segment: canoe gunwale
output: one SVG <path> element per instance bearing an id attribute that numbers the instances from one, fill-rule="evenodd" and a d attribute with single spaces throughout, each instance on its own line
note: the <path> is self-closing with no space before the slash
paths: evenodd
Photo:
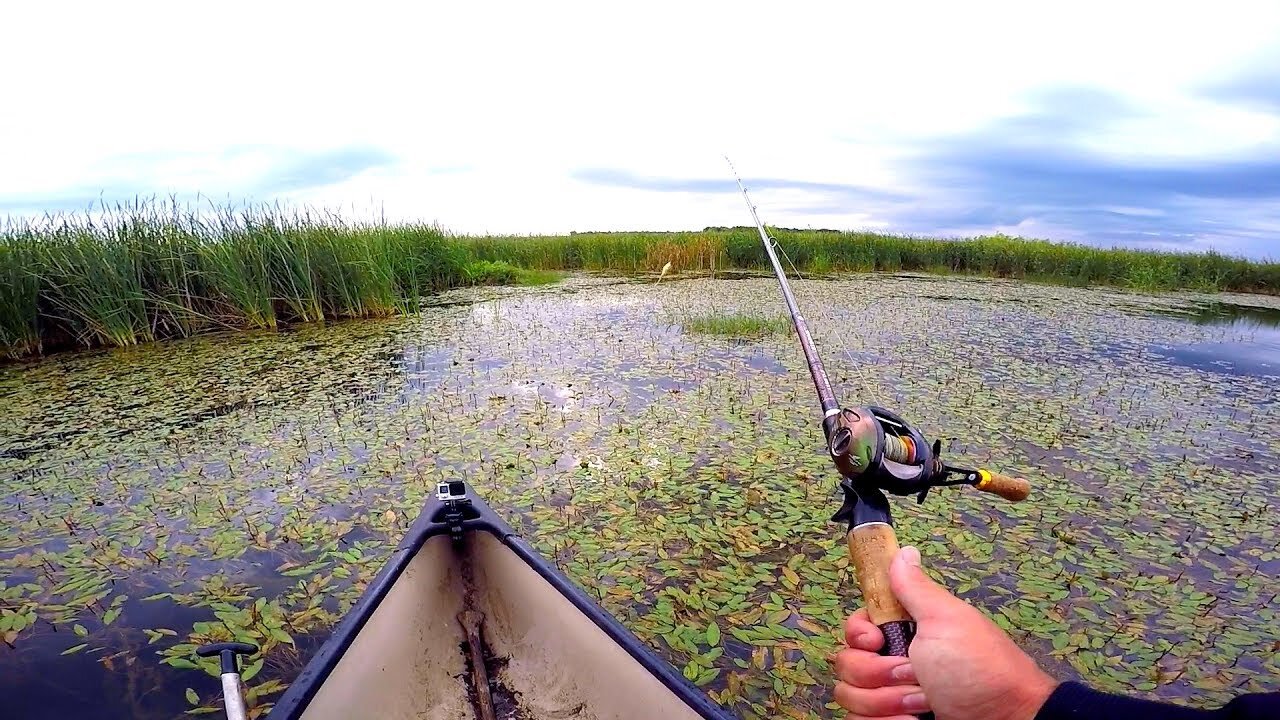
<path id="1" fill-rule="evenodd" d="M 476 511 L 475 516 L 462 521 L 461 533 L 487 532 L 499 540 L 647 671 L 699 716 L 708 720 L 732 720 L 736 717 L 715 703 L 668 663 L 659 658 L 640 640 L 537 552 L 468 487 L 467 495 Z M 316 694 L 407 567 L 428 540 L 452 531 L 451 523 L 444 521 L 445 503 L 432 495 L 399 545 L 356 603 L 271 710 L 270 717 L 290 720 L 301 717 Z"/>

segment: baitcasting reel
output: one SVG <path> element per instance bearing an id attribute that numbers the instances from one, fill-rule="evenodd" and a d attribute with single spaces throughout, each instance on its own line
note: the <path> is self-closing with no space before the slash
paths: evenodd
<path id="1" fill-rule="evenodd" d="M 920 432 L 895 413 L 879 407 L 844 408 L 824 421 L 830 454 L 842 476 L 852 486 L 847 489 L 863 494 L 875 489 L 902 496 L 915 494 L 921 504 L 932 486 L 970 485 L 1012 501 L 1024 500 L 1030 492 L 1030 485 L 1026 480 L 1001 475 L 984 470 L 976 470 L 947 465 L 941 459 L 941 440 L 929 444 Z"/>

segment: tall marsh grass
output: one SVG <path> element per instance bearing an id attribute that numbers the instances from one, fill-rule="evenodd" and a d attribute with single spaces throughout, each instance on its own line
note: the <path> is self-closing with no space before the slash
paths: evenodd
<path id="1" fill-rule="evenodd" d="M 728 269 L 768 269 L 768 260 L 753 227 L 673 233 L 587 233 L 562 236 L 502 237 L 454 237 L 429 224 L 354 223 L 332 213 L 264 207 L 195 210 L 172 204 L 142 202 L 78 216 L 50 216 L 38 221 L 11 221 L 0 229 L 0 356 L 16 358 L 67 347 L 122 346 L 220 329 L 260 328 L 337 318 L 376 317 L 415 311 L 423 294 L 449 287 L 472 284 L 528 284 L 553 282 L 564 269 L 632 274 L 656 272 L 669 261 L 676 272 L 715 272 Z M 961 240 L 943 240 L 854 232 L 776 230 L 775 234 L 793 262 L 803 271 L 915 271 L 988 275 L 1086 285 L 1115 285 L 1149 290 L 1192 289 L 1280 294 L 1280 262 L 1259 263 L 1212 253 L 1195 255 L 1098 248 L 996 236 Z"/>
<path id="2" fill-rule="evenodd" d="M 118 207 L 90 216 L 58 216 L 31 223 L 12 224 L 0 232 L 0 353 L 13 358 L 64 347 L 122 346 L 220 329 L 274 328 L 283 323 L 314 322 L 332 318 L 376 317 L 414 310 L 422 294 L 457 284 L 467 258 L 460 245 L 438 229 L 427 225 L 374 225 L 349 223 L 334 215 L 287 211 L 269 207 L 202 212 L 154 203 Z"/>
<path id="3" fill-rule="evenodd" d="M 922 272 L 981 275 L 1081 285 L 1106 285 L 1148 290 L 1185 289 L 1280 294 L 1280 262 L 1255 262 L 1212 252 L 1196 254 L 1106 248 L 1031 240 L 998 235 L 966 239 L 940 239 L 858 232 L 809 231 L 773 229 L 771 233 L 800 270 L 812 272 Z M 769 269 L 769 260 L 754 228 L 725 228 L 694 232 L 658 233 L 586 233 L 556 236 L 462 238 L 474 257 L 548 269 L 578 269 L 623 272 L 656 272 L 669 260 L 677 271 L 714 271 L 720 269 Z"/>

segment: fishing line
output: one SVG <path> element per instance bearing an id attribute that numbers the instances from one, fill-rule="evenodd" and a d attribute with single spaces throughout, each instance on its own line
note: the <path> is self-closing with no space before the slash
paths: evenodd
<path id="1" fill-rule="evenodd" d="M 786 252 L 778 239 L 771 234 L 766 234 L 773 248 L 779 251 L 799 281 L 807 281 Z M 844 341 L 842 334 L 838 332 L 834 334 L 851 369 L 858 364 Z M 838 322 L 830 309 L 823 311 L 823 306 L 817 303 L 810 304 L 819 309 L 819 313 L 829 322 L 833 323 Z M 730 159 L 727 154 L 723 156 L 729 165 L 745 197 L 747 190 Z M 759 223 L 759 219 L 754 205 L 748 197 L 748 204 L 752 211 L 753 218 Z"/>
<path id="2" fill-rule="evenodd" d="M 793 272 L 799 280 L 807 282 L 787 253 L 779 241 L 771 235 L 768 236 L 776 249 L 780 251 L 783 257 L 791 268 Z M 851 352 L 844 341 L 842 333 L 836 333 L 835 336 L 850 366 L 856 366 L 857 364 Z M 815 307 L 819 308 L 820 314 L 825 315 L 825 319 L 833 323 L 837 322 L 832 310 L 828 309 L 823 313 L 821 305 L 814 303 Z"/>

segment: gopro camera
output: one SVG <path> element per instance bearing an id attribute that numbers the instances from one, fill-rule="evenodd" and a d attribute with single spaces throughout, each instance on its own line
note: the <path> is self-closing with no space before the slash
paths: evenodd
<path id="1" fill-rule="evenodd" d="M 464 481 L 451 481 L 449 482 L 442 482 L 437 485 L 437 499 L 444 501 L 466 499 L 466 486 Z"/>

